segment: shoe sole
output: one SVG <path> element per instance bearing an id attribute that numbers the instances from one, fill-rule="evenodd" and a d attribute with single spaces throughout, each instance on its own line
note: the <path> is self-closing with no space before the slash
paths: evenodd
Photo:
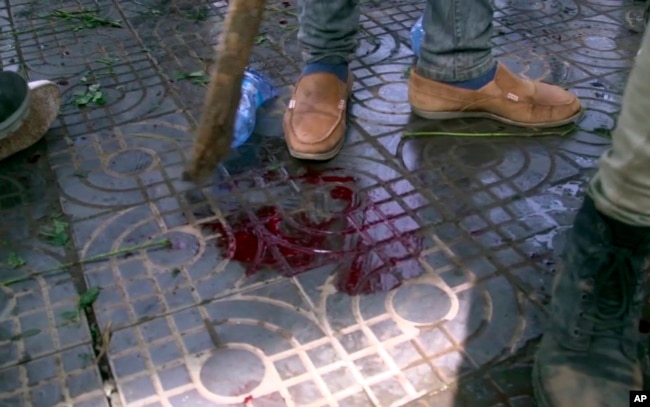
<path id="1" fill-rule="evenodd" d="M 572 123 L 580 119 L 584 113 L 584 109 L 582 109 L 573 116 L 565 120 L 549 123 L 531 124 L 519 123 L 490 113 L 480 112 L 473 112 L 469 113 L 465 112 L 427 112 L 416 109 L 413 109 L 414 113 L 421 117 L 432 120 L 439 120 L 465 118 L 487 118 L 515 126 L 527 128 L 547 128 L 560 127 L 567 124 Z M 301 153 L 289 147 L 289 152 L 292 157 L 297 159 L 315 161 L 327 161 L 332 159 L 338 155 L 344 144 L 345 136 L 333 149 L 325 153 Z"/>
<path id="2" fill-rule="evenodd" d="M 431 120 L 465 119 L 470 118 L 485 118 L 494 120 L 503 123 L 519 127 L 528 128 L 537 128 L 535 129 L 560 127 L 575 122 L 583 116 L 584 112 L 584 108 L 582 108 L 577 113 L 570 117 L 559 121 L 542 123 L 523 123 L 514 121 L 498 115 L 487 112 L 436 112 L 426 111 L 411 107 L 413 112 L 413 113 L 420 117 Z"/>
<path id="3" fill-rule="evenodd" d="M 21 76 L 13 72 L 2 72 L 5 75 L 13 76 L 15 80 L 20 82 L 24 87 L 25 95 L 19 107 L 7 118 L 0 123 L 0 140 L 4 139 L 20 128 L 23 124 L 29 112 L 30 100 L 30 91 L 28 82 Z"/>
<path id="4" fill-rule="evenodd" d="M 61 94 L 58 87 L 55 83 L 48 81 L 36 81 L 29 83 L 30 91 L 28 112 L 20 127 L 4 138 L 0 140 L 0 160 L 1 160 L 30 147 L 42 139 L 49 129 L 59 113 L 61 104 Z"/>
<path id="5" fill-rule="evenodd" d="M 553 407 L 549 401 L 548 401 L 544 392 L 542 389 L 542 385 L 541 378 L 537 361 L 535 359 L 534 364 L 532 371 L 532 381 L 534 397 L 538 407 Z"/>
<path id="6" fill-rule="evenodd" d="M 293 149 L 287 145 L 290 156 L 296 159 L 308 161 L 329 161 L 337 156 L 343 148 L 347 132 L 347 123 L 345 123 L 345 130 L 342 138 L 331 150 L 321 153 L 303 153 Z M 350 69 L 347 91 L 347 99 L 349 102 L 354 83 L 354 79 L 352 71 Z M 346 103 L 346 111 L 345 120 L 347 120 L 348 111 L 349 107 L 349 103 Z"/>
<path id="7" fill-rule="evenodd" d="M 288 147 L 289 152 L 292 157 L 296 159 L 312 161 L 328 161 L 334 158 L 339 154 L 342 149 L 344 145 L 345 139 L 345 134 L 338 143 L 332 149 L 327 152 L 323 153 L 302 153 Z"/>

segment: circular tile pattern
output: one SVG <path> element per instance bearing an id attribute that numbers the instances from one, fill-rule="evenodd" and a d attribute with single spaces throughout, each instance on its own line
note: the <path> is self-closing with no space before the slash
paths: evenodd
<path id="1" fill-rule="evenodd" d="M 172 245 L 169 249 L 159 248 L 147 251 L 147 256 L 150 261 L 157 265 L 164 267 L 177 266 L 190 263 L 192 259 L 199 255 L 201 248 L 201 243 L 194 234 L 177 231 L 175 231 L 159 237 L 156 240 L 169 239 Z"/>
<path id="2" fill-rule="evenodd" d="M 490 167 L 495 163 L 501 160 L 501 153 L 495 149 L 494 145 L 482 143 L 481 145 L 475 144 L 456 145 L 451 152 L 456 160 L 463 163 L 468 167 L 477 169 Z"/>
<path id="3" fill-rule="evenodd" d="M 369 122 L 375 122 L 384 124 L 389 123 L 395 125 L 406 123 L 411 113 L 411 108 L 408 102 L 408 84 L 405 75 L 409 65 L 403 64 L 376 64 L 371 68 L 379 73 L 364 77 L 359 77 L 356 82 L 363 86 L 352 95 L 356 99 L 351 109 L 351 116 Z"/>
<path id="4" fill-rule="evenodd" d="M 138 148 L 133 148 L 118 152 L 109 158 L 107 162 L 107 169 L 112 172 L 121 175 L 133 175 L 147 171 L 151 168 L 155 161 L 154 154 L 146 150 Z"/>
<path id="5" fill-rule="evenodd" d="M 558 84 L 564 82 L 569 75 L 570 71 L 570 67 L 566 63 L 555 56 L 551 55 L 540 55 L 531 50 L 522 50 L 515 56 L 512 55 L 508 56 L 500 57 L 499 61 L 509 68 L 512 72 L 532 80 L 544 80 L 548 82 Z"/>
<path id="6" fill-rule="evenodd" d="M 630 40 L 620 36 L 620 32 L 626 29 L 621 25 L 602 22 L 590 21 L 572 21 L 567 23 L 566 31 L 564 41 L 574 40 L 583 45 L 574 48 L 562 53 L 563 58 L 579 66 L 584 65 L 590 67 L 597 67 L 602 70 L 609 68 L 613 70 L 624 69 L 629 66 L 629 59 L 637 50 L 626 49 L 620 45 Z"/>
<path id="7" fill-rule="evenodd" d="M 378 96 L 387 101 L 399 102 L 403 102 L 408 100 L 408 88 L 404 86 L 400 83 L 393 83 L 381 87 L 378 92 Z"/>
<path id="8" fill-rule="evenodd" d="M 344 171 L 334 170 L 313 170 L 290 175 L 274 169 L 270 169 L 260 174 L 253 175 L 248 173 L 234 181 L 238 192 L 220 198 L 217 204 L 220 209 L 233 215 L 226 214 L 226 222 L 215 225 L 216 231 L 222 235 L 219 244 L 229 258 L 246 264 L 253 269 L 264 267 L 290 269 L 282 272 L 297 273 L 316 266 L 320 261 L 330 260 L 350 248 L 349 240 L 355 233 L 353 218 L 361 203 L 358 193 L 357 179 Z M 262 185 L 250 184 L 250 179 L 259 179 Z"/>
<path id="9" fill-rule="evenodd" d="M 592 49 L 602 51 L 607 51 L 616 49 L 617 45 L 615 40 L 611 38 L 598 36 L 588 36 L 583 39 L 584 45 Z"/>
<path id="10" fill-rule="evenodd" d="M 508 4 L 511 7 L 518 10 L 527 11 L 541 10 L 544 9 L 544 4 L 545 2 L 537 0 L 533 1 L 527 0 L 515 0 L 513 1 L 509 1 Z"/>
<path id="11" fill-rule="evenodd" d="M 0 323 L 11 313 L 15 306 L 15 300 L 12 292 L 8 289 L 4 287 L 0 287 Z"/>
<path id="12" fill-rule="evenodd" d="M 380 33 L 371 37 L 364 37 L 359 40 L 359 44 L 356 50 L 356 56 L 367 65 L 373 65 L 383 61 L 389 60 L 391 56 L 395 55 L 401 46 L 399 41 L 391 34 L 387 33 Z"/>
<path id="13" fill-rule="evenodd" d="M 584 156 L 595 157 L 599 157 L 611 143 L 610 131 L 614 128 L 617 106 L 620 101 L 620 97 L 610 92 L 597 89 L 574 88 L 573 91 L 583 101 L 583 105 L 587 107 L 585 114 L 579 123 L 579 129 L 569 137 L 563 140 L 560 146 L 563 150 Z"/>
<path id="14" fill-rule="evenodd" d="M 544 0 L 495 0 L 494 5 L 495 11 L 504 13 L 506 19 L 512 16 L 521 17 L 517 19 L 526 22 L 535 20 L 537 18 L 547 18 L 552 17 L 556 21 L 566 21 L 576 16 L 579 12 L 579 8 L 574 0 L 542 1 Z"/>
<path id="15" fill-rule="evenodd" d="M 397 172 L 385 164 L 355 156 L 350 164 L 338 163 L 337 167 L 325 168 L 321 166 L 270 168 L 242 173 L 233 179 L 228 194 L 221 193 L 213 198 L 225 220 L 215 222 L 214 229 L 222 237 L 215 242 L 225 257 L 245 266 L 248 274 L 268 269 L 286 276 L 294 276 L 324 265 L 336 266 L 337 270 L 336 289 L 354 295 L 363 292 L 385 291 L 422 272 L 416 261 L 406 264 L 419 249 L 422 238 L 416 234 L 418 227 L 405 208 L 385 200 L 385 186 L 381 186 L 381 180 L 389 181 L 397 176 Z M 413 189 L 407 182 L 393 188 L 397 193 L 406 194 Z"/>
<path id="16" fill-rule="evenodd" d="M 103 281 L 119 280 L 125 291 L 121 305 L 105 296 L 96 304 L 99 317 L 141 332 L 140 348 L 150 347 L 148 366 L 167 355 L 159 346 L 163 339 L 187 354 L 185 360 L 198 366 L 187 370 L 177 361 L 166 361 L 153 390 L 148 393 L 148 377 L 129 382 L 132 371 L 119 379 L 121 394 L 128 394 L 127 386 L 141 391 L 142 399 L 132 404 L 146 404 L 157 391 L 169 405 L 239 405 L 255 396 L 254 404 L 272 405 L 343 404 L 368 405 L 348 397 L 357 383 L 330 364 L 353 355 L 346 367 L 368 377 L 387 374 L 386 365 L 403 368 L 399 381 L 368 382 L 365 392 L 381 405 L 409 404 L 408 396 L 438 390 L 437 376 L 427 366 L 456 378 L 461 361 L 439 356 L 453 337 L 478 366 L 504 356 L 539 331 L 520 292 L 510 289 L 509 282 L 487 276 L 505 268 L 527 285 L 536 285 L 536 269 L 513 269 L 529 246 L 506 236 L 528 236 L 518 226 L 536 233 L 547 225 L 549 210 L 569 212 L 554 205 L 559 198 L 538 195 L 556 183 L 579 179 L 574 165 L 584 158 L 585 146 L 596 147 L 600 138 L 592 133 L 611 125 L 619 103 L 611 98 L 613 74 L 625 76 L 618 67 L 635 45 L 624 32 L 598 30 L 623 12 L 617 0 L 589 0 L 583 8 L 571 0 L 497 0 L 495 18 L 503 31 L 498 42 L 504 64 L 530 78 L 571 85 L 599 78 L 602 87 L 588 99 L 590 111 L 580 133 L 560 139 L 459 139 L 399 140 L 407 112 L 405 66 L 392 70 L 387 65 L 405 61 L 409 27 L 423 5 L 412 2 L 365 6 L 364 28 L 354 67 L 357 77 L 353 112 L 360 120 L 352 125 L 345 151 L 333 162 L 349 171 L 324 175 L 331 178 L 351 176 L 373 180 L 363 186 L 335 180 L 328 185 L 310 184 L 287 174 L 274 184 L 264 177 L 251 177 L 248 169 L 286 161 L 286 148 L 281 138 L 282 100 L 268 110 L 270 120 L 257 123 L 263 132 L 236 153 L 237 173 L 228 164 L 228 187 L 217 192 L 233 203 L 216 205 L 228 224 L 266 205 L 277 205 L 285 220 L 278 225 L 285 243 L 300 247 L 296 237 L 315 236 L 322 230 L 312 225 L 338 217 L 339 224 L 331 224 L 323 230 L 337 240 L 345 234 L 345 212 L 350 206 L 359 209 L 352 217 L 374 228 L 367 239 L 372 245 L 382 238 L 391 239 L 391 245 L 373 247 L 379 258 L 360 251 L 367 263 L 357 269 L 381 271 L 356 287 L 399 284 L 393 274 L 417 276 L 419 260 L 431 263 L 430 274 L 388 294 L 350 297 L 315 281 L 329 274 L 318 271 L 285 281 L 263 272 L 256 276 L 246 275 L 241 263 L 228 261 L 214 242 L 195 241 L 181 232 L 169 234 L 176 244 L 172 251 L 152 250 L 146 254 L 161 266 L 191 261 L 198 242 L 201 257 L 175 275 L 142 262 L 141 252 L 116 260 Z M 155 152 L 155 169 L 144 176 L 130 176 L 147 170 L 137 160 L 107 172 L 95 171 L 86 178 L 61 182 L 76 201 L 67 205 L 66 212 L 76 212 L 84 203 L 93 213 L 139 205 L 144 210 L 105 224 L 93 236 L 97 244 L 87 253 L 100 253 L 154 236 L 178 225 L 194 221 L 170 199 L 182 159 L 189 149 L 182 146 L 183 137 L 145 139 L 128 136 L 115 143 L 97 134 L 92 143 L 102 146 L 101 160 L 120 149 L 145 147 Z M 168 76 L 178 69 L 204 69 L 213 51 L 198 33 L 216 27 L 211 19 L 200 23 L 186 19 L 184 8 L 170 16 L 147 19 L 151 29 L 139 32 L 154 42 L 148 46 Z M 274 79 L 285 85 L 293 83 L 301 63 L 295 32 L 282 27 L 292 44 L 278 44 L 265 30 L 265 50 L 252 57 L 252 64 L 274 74 Z M 147 89 L 127 86 L 130 95 L 109 107 L 110 113 L 124 121 L 143 115 L 126 115 L 134 105 L 147 114 L 168 95 L 152 85 L 147 75 L 138 75 Z M 223 336 L 228 348 L 198 357 L 212 347 L 193 314 L 183 313 L 200 301 L 208 316 L 233 322 Z M 271 380 L 284 361 L 298 375 L 315 372 L 315 387 L 281 376 L 285 383 Z M 512 405 L 531 405 L 524 392 L 513 392 L 507 376 L 502 397 L 483 398 L 484 404 L 495 405 L 509 397 Z M 149 341 L 139 319 L 156 317 L 154 327 L 174 322 L 176 327 Z M 199 86 L 183 81 L 185 96 L 179 103 L 185 108 L 197 105 Z M 395 153 L 401 144 L 411 146 L 418 165 L 401 165 Z M 591 32 L 566 29 L 562 22 L 571 19 L 591 25 L 598 13 L 604 15 Z M 365 158 L 399 169 L 396 177 L 375 166 L 365 173 L 357 167 Z M 358 351 L 384 360 L 376 373 L 368 373 Z M 424 247 L 409 241 L 404 249 L 402 236 L 418 228 L 425 239 Z M 333 328 L 344 348 L 328 349 L 331 339 L 321 328 Z M 479 132 L 502 131 L 483 121 L 465 122 Z M 208 309 L 213 298 L 231 293 L 240 297 Z M 569 139 L 583 154 L 556 153 Z M 463 272 L 439 270 L 451 266 L 452 254 L 463 263 Z M 112 346 L 110 358 L 129 360 L 133 352 L 122 354 Z M 75 66 L 87 66 L 88 53 L 78 52 Z M 86 120 L 96 120 L 101 112 L 85 108 Z M 294 14 L 290 1 L 279 7 L 280 14 Z M 268 49 L 276 45 L 288 54 L 277 58 Z M 442 318 L 448 321 L 427 331 L 417 325 L 434 324 Z M 191 64 L 176 57 L 186 51 L 195 58 Z M 267 155 L 245 154 L 263 144 Z M 233 371 L 232 360 L 254 373 Z M 71 134 L 83 128 L 66 119 Z M 274 282 L 259 289 L 246 286 L 264 281 Z M 511 378 L 525 378 L 526 372 L 515 371 Z M 459 216 L 447 219 L 446 206 Z M 556 234 L 544 234 L 556 246 Z M 481 247 L 495 256 L 484 259 Z M 429 231 L 438 235 L 434 244 L 428 236 Z M 175 110 L 171 103 L 163 103 L 163 109 Z M 273 339 L 266 331 L 277 326 Z M 188 371 L 194 383 L 183 381 Z M 448 130 L 454 125 L 446 123 L 439 127 Z M 82 157 L 87 163 L 98 157 Z M 399 262 L 414 259 L 411 266 Z M 434 245 L 450 250 L 432 250 Z M 596 3 L 618 8 L 596 7 Z M 392 41 L 399 34 L 402 43 Z"/>
<path id="17" fill-rule="evenodd" d="M 266 368 L 264 364 L 257 355 L 249 351 L 242 349 L 231 349 L 225 348 L 216 350 L 214 354 L 208 358 L 201 368 L 200 375 L 200 379 L 205 388 L 215 395 L 223 397 L 233 397 L 246 396 L 252 393 L 263 381 Z"/>
<path id="18" fill-rule="evenodd" d="M 580 125 L 581 129 L 585 130 L 591 133 L 600 133 L 604 130 L 614 129 L 615 120 L 612 116 L 607 114 L 603 112 L 592 110 L 588 110 L 585 115 L 581 121 Z"/>
<path id="19" fill-rule="evenodd" d="M 493 142 L 484 138 L 479 138 L 464 140 L 447 138 L 441 139 L 431 138 L 427 140 L 407 140 L 404 144 L 404 150 L 408 150 L 408 161 L 404 159 L 404 166 L 411 171 L 416 171 L 423 180 L 432 180 L 437 172 L 452 180 L 460 176 L 468 176 L 478 169 L 487 169 L 498 165 L 504 162 L 504 151 L 502 141 Z M 510 169 L 509 173 L 518 173 L 525 160 L 512 158 L 507 164 Z M 433 169 L 432 173 L 419 173 L 424 168 Z M 445 166 L 435 165 L 444 162 Z M 510 148 L 512 152 L 518 148 Z"/>
<path id="20" fill-rule="evenodd" d="M 409 284 L 399 287 L 392 297 L 392 307 L 398 316 L 406 320 L 415 324 L 433 324 L 442 320 L 449 312 L 452 308 L 452 300 L 449 296 L 449 294 L 438 287 L 426 284 Z"/>

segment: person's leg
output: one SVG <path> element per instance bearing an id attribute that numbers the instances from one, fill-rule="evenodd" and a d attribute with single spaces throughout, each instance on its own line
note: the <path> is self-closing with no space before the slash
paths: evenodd
<path id="1" fill-rule="evenodd" d="M 588 192 L 593 199 L 598 210 L 617 220 L 631 225 L 650 226 L 650 126 L 648 126 L 647 116 L 650 111 L 650 54 L 650 41 L 646 32 L 644 42 L 628 81 L 623 99 L 621 110 L 616 127 L 612 133 L 612 147 L 601 157 L 599 170 L 591 182 Z"/>
<path id="2" fill-rule="evenodd" d="M 536 357 L 533 381 L 536 397 L 540 407 L 570 407 L 619 406 L 628 405 L 628 391 L 642 389 L 642 374 L 637 354 L 639 336 L 638 327 L 644 294 L 642 273 L 650 254 L 650 133 L 646 117 L 650 109 L 650 83 L 646 80 L 650 74 L 650 32 L 646 31 L 640 53 L 628 80 L 617 125 L 614 131 L 612 148 L 602 156 L 598 173 L 591 181 L 585 201 L 578 213 L 564 251 L 565 264 L 554 280 L 550 312 L 550 328 L 545 334 Z"/>
<path id="3" fill-rule="evenodd" d="M 357 37 L 360 13 L 357 0 L 334 0 L 330 1 L 316 0 L 300 0 L 298 4 L 299 20 L 298 40 L 302 48 L 303 61 L 305 65 L 302 75 L 318 72 L 335 72 L 341 81 L 347 82 L 348 71 L 347 65 L 357 46 Z"/>
<path id="4" fill-rule="evenodd" d="M 496 63 L 493 58 L 491 41 L 493 12 L 492 0 L 428 0 L 423 20 L 425 34 L 421 48 L 421 55 L 409 81 L 409 100 L 415 114 L 430 119 L 442 119 L 476 117 L 486 117 L 521 126 L 532 127 L 548 127 L 564 125 L 576 120 L 581 114 L 581 104 L 575 96 L 559 87 L 523 79 L 511 73 L 503 66 Z"/>
<path id="5" fill-rule="evenodd" d="M 431 79 L 443 82 L 455 82 L 476 80 L 482 78 L 473 87 L 468 84 L 462 87 L 477 89 L 483 87 L 494 78 L 496 63 L 492 54 L 491 38 L 493 30 L 493 9 L 491 0 L 428 0 L 423 19 L 423 26 L 425 33 L 422 45 L 421 56 L 417 63 L 417 73 Z"/>
<path id="6" fill-rule="evenodd" d="M 356 35 L 358 30 L 359 14 L 358 0 L 300 0 L 298 5 L 299 11 L 299 27 L 298 39 L 303 49 L 304 69 L 295 89 L 284 117 L 285 138 L 290 154 L 296 158 L 315 160 L 327 160 L 333 158 L 341 149 L 344 139 L 347 100 L 352 86 L 352 79 L 348 66 L 349 58 L 354 54 L 357 43 Z"/>

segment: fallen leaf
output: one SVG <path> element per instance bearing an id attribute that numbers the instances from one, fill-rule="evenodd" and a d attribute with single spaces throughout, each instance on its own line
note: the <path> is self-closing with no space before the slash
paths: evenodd
<path id="1" fill-rule="evenodd" d="M 61 314 L 61 317 L 69 321 L 75 321 L 79 318 L 80 314 L 78 310 L 74 310 L 76 311 L 66 311 Z"/>
<path id="2" fill-rule="evenodd" d="M 20 257 L 15 253 L 10 253 L 8 257 L 7 263 L 9 267 L 15 269 L 21 267 L 26 264 L 26 261 Z"/>
<path id="3" fill-rule="evenodd" d="M 95 286 L 90 288 L 84 293 L 83 293 L 79 299 L 79 308 L 82 309 L 89 307 L 91 307 L 98 297 L 100 292 L 100 287 Z"/>
<path id="4" fill-rule="evenodd" d="M 28 330 L 23 332 L 16 335 L 11 338 L 12 341 L 14 341 L 31 337 L 38 335 L 41 331 L 40 329 L 30 329 Z"/>

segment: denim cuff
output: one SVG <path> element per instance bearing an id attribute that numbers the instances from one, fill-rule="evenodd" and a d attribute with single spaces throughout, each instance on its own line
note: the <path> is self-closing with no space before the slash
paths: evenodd
<path id="1" fill-rule="evenodd" d="M 439 63 L 431 63 L 425 60 L 428 58 L 419 58 L 416 67 L 418 74 L 432 80 L 442 82 L 458 82 L 472 80 L 488 73 L 494 66 L 496 61 L 490 52 L 484 58 L 477 60 L 471 57 L 463 55 L 452 55 L 443 57 L 435 56 L 433 60 L 439 59 Z M 425 52 L 423 48 L 422 52 Z"/>
<path id="2" fill-rule="evenodd" d="M 350 53 L 344 53 L 336 52 L 328 54 L 314 54 L 307 51 L 303 51 L 302 54 L 303 62 L 306 64 L 314 63 L 335 64 L 345 64 L 349 63 L 352 58 L 354 54 Z"/>

